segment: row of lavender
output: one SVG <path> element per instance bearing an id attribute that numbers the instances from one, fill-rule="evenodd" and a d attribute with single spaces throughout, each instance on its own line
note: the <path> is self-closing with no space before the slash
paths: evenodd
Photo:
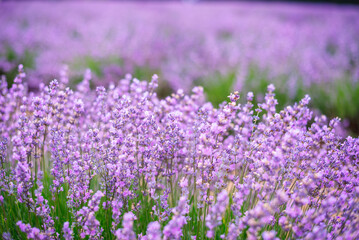
<path id="1" fill-rule="evenodd" d="M 115 77 L 134 71 L 137 67 L 148 68 L 160 73 L 173 89 L 191 90 L 194 81 L 207 78 L 215 73 L 225 75 L 231 72 L 236 74 L 235 89 L 241 89 L 253 69 L 264 72 L 271 82 L 275 81 L 282 86 L 278 76 L 286 76 L 285 86 L 293 92 L 301 83 L 308 87 L 313 84 L 348 79 L 353 82 L 358 80 L 359 72 L 359 10 L 355 7 L 322 5 L 248 4 L 206 4 L 190 5 L 173 3 L 169 4 L 119 4 L 111 2 L 103 3 L 79 4 L 66 2 L 53 4 L 45 3 L 1 3 L 0 12 L 0 68 L 3 73 L 15 68 L 26 59 L 33 70 L 28 71 L 29 85 L 37 86 L 41 77 L 56 74 L 63 64 L 69 65 L 71 70 L 82 72 L 94 62 L 101 67 L 92 66 L 109 81 Z"/>
<path id="2" fill-rule="evenodd" d="M 249 92 L 242 103 L 237 92 L 230 95 L 228 102 L 217 109 L 204 100 L 203 89 L 199 87 L 194 88 L 189 96 L 180 90 L 163 100 L 158 99 L 155 92 L 158 82 L 157 75 L 149 82 L 142 82 L 128 75 L 117 84 L 90 90 L 89 83 L 91 72 L 86 72 L 84 79 L 76 91 L 67 88 L 68 78 L 64 71 L 59 81 L 55 80 L 47 86 L 41 84 L 39 94 L 28 93 L 24 81 L 25 75 L 21 67 L 12 87 L 8 90 L 5 80 L 1 80 L 0 109 L 1 164 L 0 173 L 0 230 L 4 239 L 79 239 L 83 238 L 98 239 L 256 239 L 357 239 L 359 235 L 359 178 L 358 174 L 359 154 L 359 139 L 350 137 L 343 139 L 337 136 L 334 129 L 339 119 L 333 119 L 328 123 L 324 116 L 312 119 L 312 113 L 307 107 L 310 97 L 306 97 L 293 106 L 277 111 L 273 85 L 269 86 L 263 103 L 256 106 L 252 103 L 255 94 Z"/>

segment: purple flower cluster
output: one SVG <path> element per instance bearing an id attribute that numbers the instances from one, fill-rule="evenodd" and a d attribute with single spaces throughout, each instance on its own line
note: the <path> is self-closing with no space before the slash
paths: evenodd
<path id="1" fill-rule="evenodd" d="M 43 240 L 47 238 L 45 234 L 41 233 L 39 229 L 35 227 L 33 228 L 29 225 L 31 224 L 25 224 L 20 221 L 17 224 L 22 232 L 26 233 L 26 237 L 29 239 Z"/>
<path id="2" fill-rule="evenodd" d="M 69 222 L 65 222 L 63 228 L 63 236 L 65 240 L 72 240 L 73 238 L 73 230 L 72 230 L 70 226 L 69 228 Z"/>
<path id="3" fill-rule="evenodd" d="M 99 209 L 100 199 L 104 196 L 102 192 L 98 191 L 93 195 L 92 199 L 88 202 L 88 207 L 86 206 L 80 209 L 76 214 L 77 220 L 76 218 L 77 224 L 78 226 L 82 227 L 81 234 L 80 233 L 81 238 L 85 238 L 86 236 L 90 236 L 91 239 L 100 239 L 102 229 L 101 229 L 99 221 L 96 219 L 95 214 Z M 69 232 L 68 229 L 67 232 Z"/>
<path id="4" fill-rule="evenodd" d="M 134 79 L 129 75 L 107 88 L 101 87 L 91 90 L 90 85 L 91 73 L 87 71 L 77 91 L 67 87 L 67 77 L 64 72 L 59 81 L 54 80 L 48 86 L 40 85 L 38 94 L 28 92 L 24 80 L 25 76 L 20 66 L 14 85 L 10 89 L 2 88 L 0 98 L 0 141 L 1 158 L 0 205 L 14 204 L 28 210 L 29 217 L 21 219 L 15 216 L 18 231 L 23 232 L 30 239 L 71 239 L 80 238 L 99 239 L 107 237 L 121 239 L 178 239 L 192 237 L 214 239 L 222 238 L 233 239 L 246 236 L 250 239 L 356 239 L 359 234 L 359 205 L 359 139 L 351 137 L 341 138 L 334 130 L 340 119 L 327 120 L 325 116 L 314 116 L 307 106 L 311 98 L 307 96 L 298 103 L 281 110 L 276 109 L 274 86 L 270 84 L 262 103 L 253 104 L 254 94 L 249 92 L 242 103 L 238 92 L 231 93 L 228 101 L 216 108 L 205 100 L 202 87 L 195 87 L 188 96 L 181 89 L 164 99 L 159 99 L 155 91 L 159 79 L 155 75 L 149 83 Z M 4 208 L 2 215 L 13 213 Z M 8 231 L 2 235 L 11 238 Z M 28 221 L 34 215 L 36 220 Z"/>
<path id="5" fill-rule="evenodd" d="M 163 232 L 164 236 L 163 240 L 168 240 L 173 239 L 177 240 L 181 239 L 182 235 L 182 227 L 187 223 L 185 215 L 188 214 L 188 210 L 187 199 L 186 197 L 181 197 L 178 203 L 178 206 L 172 210 L 174 215 L 173 217 L 169 222 L 164 228 Z"/>
<path id="6" fill-rule="evenodd" d="M 129 213 L 125 213 L 123 217 L 123 228 L 117 230 L 115 234 L 117 239 L 120 240 L 136 240 L 136 235 L 133 231 L 133 223 L 136 218 L 136 216 L 131 212 L 127 212 Z"/>
<path id="7" fill-rule="evenodd" d="M 209 213 L 206 219 L 206 225 L 209 229 L 206 236 L 209 238 L 214 238 L 215 235 L 214 230 L 220 224 L 222 220 L 222 216 L 224 213 L 227 207 L 229 199 L 228 198 L 228 194 L 226 190 L 223 190 L 217 197 L 217 203 L 211 206 Z"/>

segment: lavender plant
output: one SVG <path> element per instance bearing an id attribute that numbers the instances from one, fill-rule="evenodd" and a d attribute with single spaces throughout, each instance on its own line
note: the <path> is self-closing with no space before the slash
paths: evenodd
<path id="1" fill-rule="evenodd" d="M 154 75 L 150 82 L 142 82 L 128 75 L 116 84 L 91 90 L 90 85 L 91 73 L 87 71 L 81 84 L 74 90 L 67 87 L 68 79 L 66 73 L 46 86 L 42 85 L 39 93 L 28 92 L 23 70 L 20 65 L 14 86 L 2 88 L 0 98 L 0 155 L 1 159 L 0 204 L 0 232 L 3 239 L 231 239 L 357 239 L 359 235 L 359 178 L 358 173 L 359 139 L 350 137 L 344 139 L 337 135 L 335 129 L 340 119 L 327 120 L 325 116 L 314 117 L 308 106 L 310 96 L 293 105 L 277 111 L 274 85 L 269 85 L 263 102 L 258 104 L 253 103 L 254 95 L 251 91 L 241 103 L 238 91 L 230 94 L 228 102 L 223 102 L 217 109 L 205 100 L 202 87 L 195 87 L 188 96 L 181 89 L 164 99 L 157 98 L 158 77 Z M 3 78 L 0 87 L 6 84 Z"/>

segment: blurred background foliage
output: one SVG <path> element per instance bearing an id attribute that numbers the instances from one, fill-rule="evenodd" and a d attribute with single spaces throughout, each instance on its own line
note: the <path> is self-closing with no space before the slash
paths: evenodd
<path id="1" fill-rule="evenodd" d="M 117 5 L 125 12 L 129 9 L 128 14 L 121 18 L 126 24 L 115 18 L 116 13 L 108 11 L 117 3 L 112 2 L 103 6 L 97 2 L 94 6 L 77 5 L 63 17 L 68 19 L 55 28 L 59 16 L 50 16 L 53 9 L 45 3 L 0 3 L 0 24 L 4 30 L 0 39 L 0 75 L 5 75 L 10 87 L 17 72 L 17 65 L 23 64 L 28 75 L 29 90 L 36 91 L 39 82 L 46 82 L 59 77 L 59 63 L 69 65 L 71 85 L 74 89 L 81 80 L 84 69 L 91 69 L 93 76 L 92 87 L 115 82 L 128 73 L 141 80 L 150 80 L 153 74 L 160 75 L 160 86 L 157 94 L 163 98 L 179 88 L 184 88 L 187 92 L 196 85 L 203 86 L 208 99 L 215 107 L 227 100 L 230 93 L 239 89 L 243 99 L 247 91 L 251 91 L 255 94 L 257 103 L 262 100 L 269 84 L 274 83 L 276 87 L 275 93 L 279 103 L 277 110 L 297 102 L 307 94 L 311 96 L 311 106 L 317 114 L 324 114 L 331 118 L 337 116 L 343 119 L 343 125 L 348 128 L 351 135 L 358 135 L 359 131 L 359 37 L 359 11 L 357 7 L 346 5 L 321 5 L 317 2 L 356 3 L 349 1 L 314 1 L 319 4 L 298 4 L 260 3 L 237 5 L 233 1 L 216 11 L 218 5 L 196 4 L 191 5 L 149 4 L 149 9 L 141 9 L 141 3 L 133 5 Z M 227 11 L 237 15 L 238 19 L 230 15 L 222 16 Z M 282 69 L 284 67 L 289 69 L 273 73 L 274 68 Z M 203 23 L 192 22 L 198 17 L 203 19 Z M 104 26 L 109 22 L 118 22 L 111 26 Z M 106 9 L 101 13 L 94 12 L 101 8 Z M 67 2 L 60 6 L 65 10 Z M 313 34 L 313 46 L 309 45 Z M 208 26 L 216 21 L 217 26 Z M 208 19 L 216 15 L 218 19 Z M 304 56 L 295 56 L 304 52 Z M 109 28 L 102 31 L 100 27 Z M 335 74 L 329 73 L 332 68 Z M 47 30 L 55 32 L 47 34 Z M 157 15 L 163 11 L 163 16 Z M 248 39 L 242 35 L 249 35 Z M 169 22 L 164 24 L 163 19 Z"/>

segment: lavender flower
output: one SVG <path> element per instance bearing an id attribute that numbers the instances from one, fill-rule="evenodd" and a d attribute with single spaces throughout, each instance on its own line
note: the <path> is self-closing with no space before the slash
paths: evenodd
<path id="1" fill-rule="evenodd" d="M 3 239 L 6 240 L 11 240 L 14 238 L 12 238 L 10 233 L 8 232 L 4 232 L 2 235 Z"/>
<path id="2" fill-rule="evenodd" d="M 76 215 L 77 219 L 77 223 L 82 229 L 80 234 L 81 238 L 86 238 L 84 237 L 89 236 L 93 239 L 97 239 L 100 238 L 102 230 L 100 226 L 100 222 L 96 219 L 95 214 L 99 209 L 100 200 L 104 195 L 101 191 L 97 191 L 92 197 L 88 204 L 88 207 L 84 207 L 78 211 L 77 211 Z"/>
<path id="3" fill-rule="evenodd" d="M 69 222 L 65 222 L 63 228 L 63 236 L 65 240 L 72 240 L 74 238 L 73 235 L 73 231 L 71 227 L 69 227 Z"/>
<path id="4" fill-rule="evenodd" d="M 209 229 L 209 230 L 206 235 L 209 238 L 213 238 L 215 237 L 214 232 L 215 227 L 219 225 L 222 219 L 222 216 L 226 209 L 229 201 L 228 194 L 226 190 L 224 190 L 218 195 L 216 204 L 214 204 L 211 208 L 209 213 L 206 218 L 206 225 Z"/>
<path id="5" fill-rule="evenodd" d="M 52 239 L 54 238 L 49 238 L 37 228 L 35 227 L 32 228 L 30 225 L 31 224 L 25 224 L 20 221 L 16 223 L 19 227 L 21 231 L 25 233 L 28 239 L 42 240 L 45 239 Z"/>
<path id="6" fill-rule="evenodd" d="M 136 216 L 131 212 L 129 212 L 124 214 L 123 221 L 122 226 L 123 224 L 123 228 L 117 230 L 115 234 L 116 238 L 119 240 L 134 240 L 136 239 L 136 235 L 133 231 L 133 223 L 135 219 L 136 221 Z"/>
<path id="7" fill-rule="evenodd" d="M 163 232 L 165 240 L 170 239 L 181 239 L 182 235 L 182 228 L 187 222 L 185 215 L 188 214 L 188 209 L 187 200 L 185 197 L 181 197 L 179 201 L 178 206 L 171 211 L 174 213 L 174 216 L 164 228 Z"/>
<path id="8" fill-rule="evenodd" d="M 156 221 L 157 222 L 153 222 L 149 223 L 146 234 L 146 236 L 142 238 L 145 240 L 151 240 L 149 239 L 157 240 L 161 240 L 162 238 L 161 228 L 160 224 Z"/>

